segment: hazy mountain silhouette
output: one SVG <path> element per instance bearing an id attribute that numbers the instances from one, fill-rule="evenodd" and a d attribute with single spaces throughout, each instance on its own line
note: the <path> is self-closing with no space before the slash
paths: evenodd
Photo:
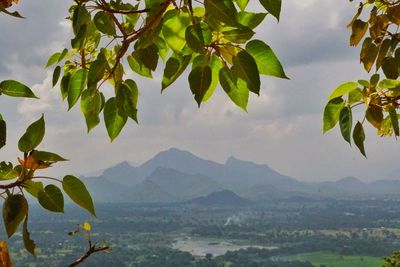
<path id="1" fill-rule="evenodd" d="M 230 157 L 223 164 L 200 158 L 189 152 L 174 148 L 159 153 L 141 165 L 133 166 L 127 162 L 123 162 L 106 170 L 99 176 L 86 179 L 96 201 L 105 202 L 176 202 L 185 201 L 207 195 L 224 189 L 229 190 L 242 197 L 257 201 L 263 201 L 280 198 L 299 197 L 355 197 L 359 196 L 400 195 L 400 181 L 378 181 L 371 183 L 366 183 L 354 177 L 347 177 L 334 182 L 328 182 L 308 183 L 299 181 L 294 178 L 281 174 L 264 164 L 259 164 Z"/>

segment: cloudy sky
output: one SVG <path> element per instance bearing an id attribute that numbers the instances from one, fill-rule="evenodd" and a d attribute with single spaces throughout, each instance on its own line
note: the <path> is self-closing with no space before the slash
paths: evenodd
<path id="1" fill-rule="evenodd" d="M 129 73 L 140 85 L 139 113 L 140 125 L 129 123 L 117 140 L 110 144 L 103 125 L 86 135 L 86 127 L 78 106 L 68 113 L 67 105 L 61 101 L 58 89 L 51 89 L 51 72 L 43 67 L 49 55 L 68 46 L 70 31 L 68 23 L 65 19 L 69 1 L 38 0 L 21 2 L 18 8 L 27 19 L 19 20 L 0 15 L 0 80 L 16 79 L 30 86 L 41 99 L 33 101 L 0 97 L 0 112 L 7 120 L 9 128 L 8 146 L 0 151 L 0 160 L 13 161 L 18 155 L 16 145 L 26 126 L 44 113 L 46 117 L 47 133 L 41 149 L 54 151 L 72 160 L 51 169 L 52 174 L 59 175 L 67 173 L 90 173 L 110 166 L 124 160 L 140 163 L 148 159 L 158 152 L 173 147 L 188 150 L 199 156 L 221 162 L 230 156 L 266 164 L 280 172 L 308 181 L 333 180 L 348 176 L 355 176 L 366 181 L 390 177 L 398 171 L 398 143 L 394 140 L 377 138 L 373 129 L 369 129 L 366 144 L 368 159 L 364 159 L 355 148 L 350 148 L 341 138 L 338 129 L 323 137 L 321 119 L 326 97 L 341 82 L 358 79 L 366 76 L 358 62 L 358 49 L 348 47 L 349 33 L 345 26 L 352 17 L 356 6 L 345 0 L 284 0 L 280 24 L 270 17 L 259 27 L 257 38 L 264 40 L 273 47 L 284 65 L 290 81 L 271 78 L 263 78 L 261 97 L 251 96 L 247 114 L 234 106 L 220 88 L 211 100 L 198 109 L 191 95 L 186 78 L 182 78 L 161 96 L 160 91 L 160 77 L 150 80 L 141 79 Z"/>

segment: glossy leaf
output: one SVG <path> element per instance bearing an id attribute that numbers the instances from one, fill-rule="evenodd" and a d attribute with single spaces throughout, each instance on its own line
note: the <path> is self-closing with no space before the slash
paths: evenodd
<path id="1" fill-rule="evenodd" d="M 72 75 L 70 80 L 69 81 L 68 96 L 67 100 L 68 100 L 69 109 L 71 109 L 76 103 L 81 95 L 82 92 L 85 88 L 87 84 L 88 71 L 85 69 L 80 69 Z"/>
<path id="2" fill-rule="evenodd" d="M 240 28 L 222 32 L 224 36 L 224 38 L 230 41 L 237 43 L 245 43 L 252 38 L 255 33 L 256 32 L 252 31 L 249 27 L 242 27 Z"/>
<path id="3" fill-rule="evenodd" d="M 16 231 L 27 215 L 28 211 L 28 203 L 24 196 L 19 194 L 11 195 L 7 197 L 3 204 L 3 215 L 4 225 L 6 229 L 7 236 L 10 238 Z"/>
<path id="4" fill-rule="evenodd" d="M 381 108 L 376 106 L 370 105 L 372 106 L 369 106 L 366 112 L 366 118 L 373 126 L 379 130 L 381 126 L 381 124 L 384 118 L 383 112 Z"/>
<path id="5" fill-rule="evenodd" d="M 272 15 L 279 21 L 280 18 L 281 6 L 282 5 L 281 0 L 260 0 L 260 2 L 268 12 Z"/>
<path id="6" fill-rule="evenodd" d="M 58 66 L 54 69 L 52 80 L 52 83 L 53 87 L 56 85 L 60 77 L 61 72 L 61 68 L 62 67 Z"/>
<path id="7" fill-rule="evenodd" d="M 179 78 L 179 77 L 185 70 L 190 62 L 191 58 L 191 55 L 186 56 L 174 55 L 167 60 L 164 72 L 162 83 L 162 91 L 164 90 Z"/>
<path id="8" fill-rule="evenodd" d="M 212 72 L 212 79 L 211 84 L 209 88 L 204 96 L 202 101 L 205 102 L 210 99 L 219 83 L 219 74 L 220 70 L 222 67 L 223 66 L 221 61 L 215 54 L 211 56 L 210 61 L 210 65 Z"/>
<path id="9" fill-rule="evenodd" d="M 36 148 L 41 142 L 42 141 L 45 134 L 45 127 L 44 116 L 42 115 L 40 119 L 36 121 L 29 126 L 24 134 L 20 139 L 18 143 L 18 147 L 21 152 L 28 152 Z"/>
<path id="10" fill-rule="evenodd" d="M 1 82 L 0 83 L 0 95 L 2 94 L 13 97 L 36 98 L 37 98 L 31 90 L 30 88 L 23 84 L 17 81 L 11 80 L 6 80 Z"/>
<path id="11" fill-rule="evenodd" d="M 193 69 L 190 73 L 188 78 L 189 80 L 190 88 L 192 92 L 199 107 L 200 107 L 202 101 L 207 91 L 210 87 L 212 80 L 212 71 L 210 67 L 208 66 L 204 66 L 202 67 L 197 67 Z"/>
<path id="12" fill-rule="evenodd" d="M 188 46 L 194 51 L 199 53 L 203 51 L 205 45 L 210 43 L 211 42 L 212 34 L 207 24 L 202 22 L 194 25 L 190 25 L 186 30 L 185 36 Z"/>
<path id="13" fill-rule="evenodd" d="M 53 212 L 58 212 L 63 213 L 64 211 L 64 199 L 63 195 L 61 191 L 57 186 L 50 184 L 45 187 L 43 191 L 39 191 L 38 196 L 38 200 L 41 206 L 46 209 Z"/>
<path id="14" fill-rule="evenodd" d="M 135 121 L 136 122 L 138 122 L 137 115 L 137 107 L 138 97 L 139 93 L 137 85 L 133 80 L 126 80 L 118 89 L 116 97 L 116 103 L 118 110 L 118 111 L 121 115 L 125 117 L 129 117 Z"/>
<path id="15" fill-rule="evenodd" d="M 247 111 L 247 107 L 249 95 L 249 91 L 246 86 L 237 86 L 237 78 L 234 77 L 234 74 L 229 68 L 225 67 L 220 70 L 219 75 L 220 84 L 229 97 L 234 103 L 245 111 Z"/>
<path id="16" fill-rule="evenodd" d="M 382 69 L 385 75 L 388 79 L 397 79 L 399 76 L 399 69 L 400 63 L 398 63 L 396 59 L 392 57 L 385 57 L 382 64 Z"/>
<path id="17" fill-rule="evenodd" d="M 28 222 L 28 216 L 26 216 L 26 217 L 23 224 L 23 230 L 22 232 L 24 245 L 25 249 L 34 256 L 35 256 L 35 250 L 36 246 L 35 242 L 31 239 L 27 224 Z"/>
<path id="18" fill-rule="evenodd" d="M 239 7 L 242 11 L 245 10 L 249 2 L 249 0 L 234 0 Z"/>
<path id="19" fill-rule="evenodd" d="M 109 136 L 112 142 L 118 135 L 119 135 L 122 129 L 125 125 L 127 120 L 127 116 L 121 115 L 118 111 L 115 98 L 113 97 L 108 100 L 105 105 L 104 110 L 104 119 L 107 131 Z"/>
<path id="20" fill-rule="evenodd" d="M 82 92 L 81 103 L 81 110 L 84 115 L 87 127 L 87 131 L 90 132 L 90 130 L 97 126 L 100 122 L 99 113 L 101 112 L 102 104 L 102 98 L 100 93 L 96 90 L 95 92 L 91 92 L 90 90 L 86 90 Z"/>
<path id="21" fill-rule="evenodd" d="M 272 49 L 266 44 L 260 40 L 252 40 L 246 45 L 246 49 L 249 54 L 252 55 L 257 64 L 258 68 L 260 74 L 268 75 L 280 78 L 288 79 L 281 64 L 279 60 Z"/>
<path id="22" fill-rule="evenodd" d="M 265 18 L 267 14 L 268 13 L 255 13 L 242 11 L 238 13 L 237 18 L 238 22 L 242 25 L 251 28 L 249 29 L 253 29 L 257 27 Z"/>
<path id="23" fill-rule="evenodd" d="M 344 100 L 340 98 L 336 98 L 329 101 L 324 110 L 323 121 L 323 133 L 325 133 L 335 127 L 339 120 L 340 114 L 341 111 L 344 106 Z"/>
<path id="24" fill-rule="evenodd" d="M 247 84 L 248 89 L 252 92 L 259 95 L 260 87 L 261 83 L 260 81 L 260 77 L 257 65 L 254 59 L 250 54 L 245 51 L 242 51 L 237 54 L 237 56 L 233 57 L 233 67 L 240 78 L 244 80 Z"/>
<path id="25" fill-rule="evenodd" d="M 93 19 L 93 21 L 97 29 L 101 32 L 105 34 L 111 35 L 115 35 L 116 31 L 115 25 L 113 19 L 112 20 L 112 15 L 106 12 L 102 11 L 98 12 L 97 12 Z"/>
<path id="26" fill-rule="evenodd" d="M 65 192 L 76 204 L 85 209 L 89 212 L 94 216 L 96 216 L 96 215 L 92 199 L 86 187 L 82 181 L 77 178 L 73 176 L 67 175 L 69 176 L 65 176 L 62 183 L 63 189 Z"/>
<path id="27" fill-rule="evenodd" d="M 54 153 L 45 151 L 39 151 L 35 150 L 32 154 L 33 158 L 37 161 L 51 162 L 55 162 L 66 161 L 68 160 Z"/>
<path id="28" fill-rule="evenodd" d="M 165 40 L 172 50 L 178 53 L 183 49 L 186 44 L 185 34 L 186 30 L 190 23 L 189 13 L 183 11 L 173 10 L 165 15 L 166 19 L 163 25 L 162 30 L 163 35 Z"/>
<path id="29" fill-rule="evenodd" d="M 204 0 L 204 5 L 207 13 L 211 15 L 216 20 L 226 24 L 226 25 L 236 27 L 240 27 L 240 25 L 237 21 L 236 17 L 237 15 L 237 11 L 232 1 L 233 0 Z"/>
<path id="30" fill-rule="evenodd" d="M 38 198 L 39 192 L 40 192 L 44 190 L 44 187 L 43 182 L 38 182 L 30 180 L 26 180 L 25 182 L 24 180 L 23 186 L 26 191 L 33 196 L 33 197 Z"/>
<path id="31" fill-rule="evenodd" d="M 350 144 L 351 144 L 351 140 L 352 124 L 352 113 L 351 108 L 347 107 L 345 107 L 340 111 L 339 121 L 341 133 L 344 139 L 345 140 Z"/>
<path id="32" fill-rule="evenodd" d="M 393 130 L 396 136 L 399 136 L 400 134 L 399 125 L 399 121 L 396 109 L 394 107 L 390 107 L 389 109 L 389 113 L 393 128 Z"/>
<path id="33" fill-rule="evenodd" d="M 12 164 L 13 163 L 7 163 L 3 161 L 4 162 L 0 162 L 0 180 L 8 180 L 17 178 L 19 174 L 17 170 L 15 170 Z"/>
<path id="34" fill-rule="evenodd" d="M 87 78 L 87 85 L 88 89 L 96 89 L 97 85 L 98 82 L 103 79 L 106 70 L 106 66 L 107 62 L 106 63 L 101 53 L 94 62 L 90 64 L 90 66 Z"/>
<path id="35" fill-rule="evenodd" d="M 331 100 L 336 98 L 341 97 L 346 94 L 358 88 L 358 83 L 354 82 L 347 82 L 342 84 L 334 90 L 328 98 L 328 100 Z"/>
<path id="36" fill-rule="evenodd" d="M 366 157 L 365 148 L 364 149 L 365 133 L 362 124 L 359 122 L 356 123 L 353 133 L 353 138 L 354 142 L 359 149 L 362 154 Z"/>

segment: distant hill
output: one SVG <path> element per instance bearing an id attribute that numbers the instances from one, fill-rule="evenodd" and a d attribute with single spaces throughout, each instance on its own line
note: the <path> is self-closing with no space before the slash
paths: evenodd
<path id="1" fill-rule="evenodd" d="M 383 196 L 400 197 L 400 180 L 383 180 L 370 183 L 366 183 L 354 177 L 346 177 L 335 182 L 326 182 L 308 183 L 299 181 L 292 177 L 281 174 L 264 164 L 259 164 L 230 157 L 223 164 L 200 158 L 189 152 L 174 148 L 161 152 L 141 165 L 133 166 L 126 161 L 107 169 L 98 177 L 85 178 L 89 188 L 97 202 L 178 202 L 209 195 L 211 193 L 224 190 L 229 190 L 241 197 L 257 201 L 267 201 L 273 199 L 300 197 L 322 198 L 327 197 L 379 197 Z"/>
<path id="2" fill-rule="evenodd" d="M 196 197 L 203 196 L 222 189 L 213 179 L 204 175 L 200 174 L 193 175 L 180 172 L 173 169 L 159 167 L 149 176 L 145 178 L 143 182 L 132 188 L 132 193 L 130 199 L 136 202 L 174 202 L 187 200 Z"/>
<path id="3" fill-rule="evenodd" d="M 189 201 L 187 203 L 192 204 L 204 206 L 242 206 L 254 204 L 251 201 L 241 197 L 229 190 L 222 190 L 224 191 L 215 192 L 203 197 L 196 198 Z"/>

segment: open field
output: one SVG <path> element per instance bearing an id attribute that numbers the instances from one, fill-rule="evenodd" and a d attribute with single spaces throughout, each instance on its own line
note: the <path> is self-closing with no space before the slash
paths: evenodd
<path id="1" fill-rule="evenodd" d="M 325 265 L 327 267 L 380 267 L 384 261 L 382 259 L 377 257 L 363 256 L 343 256 L 327 252 L 313 252 L 311 253 L 304 253 L 285 257 L 281 257 L 278 259 L 284 259 L 292 261 L 296 260 L 303 261 L 308 261 L 317 266 Z"/>

